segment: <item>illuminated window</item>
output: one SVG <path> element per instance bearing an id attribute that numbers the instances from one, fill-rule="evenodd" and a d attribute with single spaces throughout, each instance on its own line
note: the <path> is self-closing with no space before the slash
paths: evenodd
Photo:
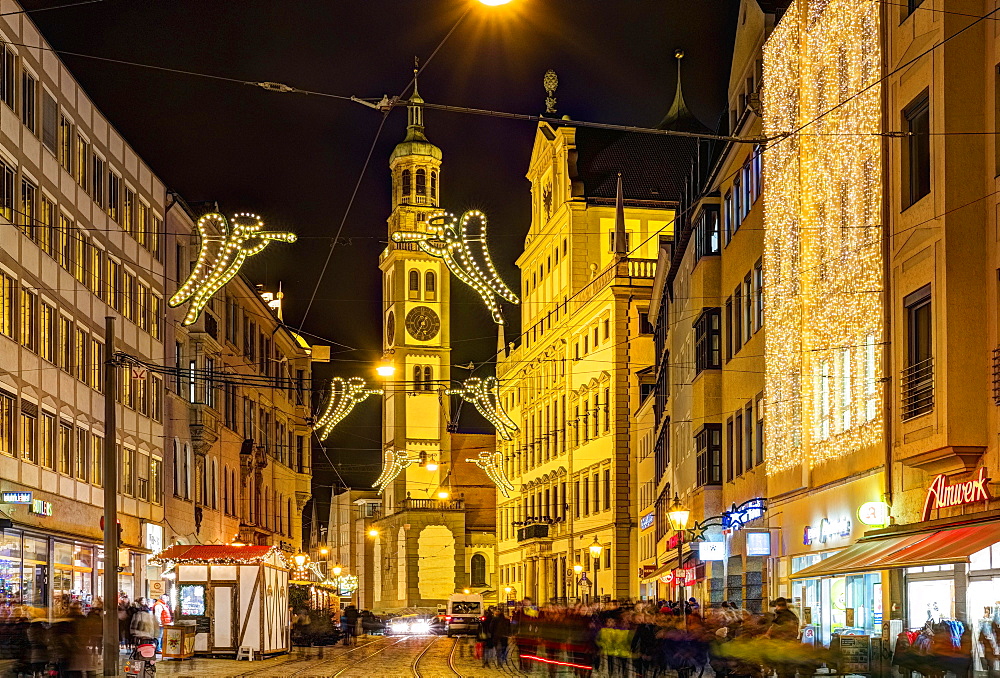
<path id="1" fill-rule="evenodd" d="M 411 178 L 411 171 L 408 169 L 404 169 L 401 174 L 402 184 L 402 195 L 405 197 L 409 197 L 412 191 Z"/>
<path id="2" fill-rule="evenodd" d="M 696 448 L 697 483 L 701 486 L 722 484 L 721 433 L 721 424 L 705 424 L 695 436 Z"/>
<path id="3" fill-rule="evenodd" d="M 420 273 L 415 269 L 411 269 L 408 275 L 409 279 L 408 292 L 408 296 L 410 300 L 418 300 L 420 297 Z"/>
<path id="4" fill-rule="evenodd" d="M 432 301 L 436 300 L 436 274 L 432 271 L 427 271 L 425 274 L 425 282 L 424 286 L 425 294 L 425 300 Z"/>
<path id="5" fill-rule="evenodd" d="M 58 158 L 61 166 L 68 172 L 72 173 L 73 167 L 73 123 L 65 116 L 60 114 L 59 124 Z"/>
<path id="6" fill-rule="evenodd" d="M 24 411 L 24 403 L 22 403 L 22 410 L 20 414 L 20 455 L 21 459 L 34 463 L 36 462 L 36 425 L 37 421 L 36 417 Z"/>
<path id="7" fill-rule="evenodd" d="M 430 196 L 432 200 L 437 200 L 437 173 L 432 170 L 430 180 Z"/>
<path id="8" fill-rule="evenodd" d="M 908 295 L 904 299 L 907 363 L 902 375 L 902 417 L 907 419 L 925 414 L 931 411 L 934 405 L 932 315 L 930 285 L 924 287 Z"/>
<path id="9" fill-rule="evenodd" d="M 25 71 L 22 76 L 21 121 L 32 135 L 36 132 L 36 105 L 37 81 L 33 75 Z"/>
<path id="10" fill-rule="evenodd" d="M 721 369 L 720 352 L 720 308 L 709 308 L 703 310 L 694 324 L 696 344 L 695 348 L 696 366 L 696 375 L 707 369 Z"/>
<path id="11" fill-rule="evenodd" d="M 427 192 L 427 184 L 426 171 L 423 169 L 417 169 L 415 174 L 416 194 L 418 196 L 426 196 Z"/>

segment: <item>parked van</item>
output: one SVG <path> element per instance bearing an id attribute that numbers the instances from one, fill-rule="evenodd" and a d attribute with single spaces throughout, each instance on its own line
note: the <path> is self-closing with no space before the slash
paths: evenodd
<path id="1" fill-rule="evenodd" d="M 467 633 L 476 634 L 480 621 L 484 620 L 485 609 L 482 595 L 477 594 L 452 594 L 448 600 L 445 618 L 446 632 L 449 637 L 454 634 Z"/>

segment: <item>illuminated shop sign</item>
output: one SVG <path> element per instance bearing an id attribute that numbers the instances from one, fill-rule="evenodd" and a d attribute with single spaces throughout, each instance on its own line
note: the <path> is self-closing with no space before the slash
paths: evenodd
<path id="1" fill-rule="evenodd" d="M 50 502 L 39 500 L 33 500 L 30 508 L 30 512 L 42 516 L 52 516 L 53 512 L 53 508 Z"/>
<path id="2" fill-rule="evenodd" d="M 814 527 L 806 526 L 804 532 L 804 545 L 810 545 L 817 543 L 825 544 L 829 539 L 849 537 L 851 532 L 851 520 L 845 517 L 835 522 L 831 522 L 827 518 L 823 518 L 818 527 Z"/>
<path id="3" fill-rule="evenodd" d="M 878 501 L 876 502 L 867 502 L 861 505 L 857 512 L 858 518 L 862 524 L 873 527 L 884 527 L 889 525 L 890 507 L 886 502 Z"/>
<path id="4" fill-rule="evenodd" d="M 766 509 L 766 503 L 764 498 L 756 498 L 747 501 L 738 506 L 734 505 L 732 509 L 723 513 L 722 520 L 722 525 L 723 529 L 738 530 L 743 527 L 748 523 L 763 516 Z"/>
<path id="5" fill-rule="evenodd" d="M 31 504 L 33 500 L 33 493 L 30 491 L 6 491 L 2 493 L 2 503 L 21 504 Z"/>
<path id="6" fill-rule="evenodd" d="M 923 512 L 923 520 L 929 520 L 932 510 L 979 502 L 987 502 L 991 500 L 988 484 L 991 478 L 986 477 L 986 467 L 980 467 L 978 474 L 973 479 L 948 486 L 947 476 L 943 474 L 937 476 L 928 489 Z"/>
<path id="7" fill-rule="evenodd" d="M 704 561 L 720 561 L 725 558 L 726 548 L 725 542 L 699 542 L 697 545 L 699 553 L 699 558 Z"/>
<path id="8" fill-rule="evenodd" d="M 651 512 L 647 514 L 640 517 L 640 529 L 646 529 L 650 527 L 654 524 L 655 520 L 655 513 Z"/>
<path id="9" fill-rule="evenodd" d="M 771 556 L 771 538 L 769 532 L 751 531 L 746 533 L 746 556 Z"/>

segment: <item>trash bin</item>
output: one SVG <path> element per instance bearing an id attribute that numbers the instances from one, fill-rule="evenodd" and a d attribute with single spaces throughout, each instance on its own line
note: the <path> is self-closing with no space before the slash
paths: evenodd
<path id="1" fill-rule="evenodd" d="M 194 656 L 196 625 L 195 620 L 179 620 L 164 627 L 164 635 L 162 653 L 162 659 L 188 659 Z"/>

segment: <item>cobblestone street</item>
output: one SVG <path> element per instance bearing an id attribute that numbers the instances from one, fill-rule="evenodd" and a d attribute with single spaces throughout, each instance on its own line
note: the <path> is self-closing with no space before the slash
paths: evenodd
<path id="1" fill-rule="evenodd" d="M 435 678 L 487 678 L 497 676 L 524 675 L 511 666 L 507 670 L 485 669 L 473 655 L 474 641 L 470 638 L 450 638 L 438 636 L 362 637 L 354 647 L 335 646 L 316 648 L 297 648 L 287 655 L 251 662 L 220 659 L 197 658 L 185 661 L 157 661 L 157 675 L 181 678 L 320 678 L 391 678 L 404 677 Z"/>

